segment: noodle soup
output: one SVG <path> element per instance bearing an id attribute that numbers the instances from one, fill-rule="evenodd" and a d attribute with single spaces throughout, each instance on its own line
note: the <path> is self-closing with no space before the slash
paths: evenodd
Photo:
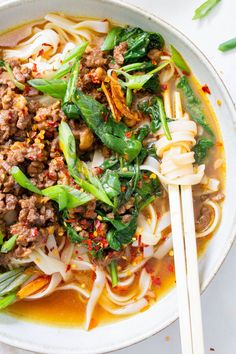
<path id="1" fill-rule="evenodd" d="M 168 184 L 191 185 L 193 190 L 197 244 L 200 254 L 219 225 L 224 194 L 224 149 L 217 121 L 206 97 L 210 92 L 208 86 L 200 87 L 189 66 L 176 48 L 167 46 L 161 34 L 147 32 L 139 28 L 113 26 L 108 20 L 101 21 L 68 17 L 49 13 L 44 19 L 17 29 L 17 38 L 13 31 L 0 36 L 2 51 L 0 82 L 1 88 L 1 152 L 1 199 L 0 308 L 27 319 L 67 326 L 78 325 L 87 330 L 101 324 L 135 314 L 146 309 L 165 294 L 175 283 L 171 228 L 167 188 Z"/>

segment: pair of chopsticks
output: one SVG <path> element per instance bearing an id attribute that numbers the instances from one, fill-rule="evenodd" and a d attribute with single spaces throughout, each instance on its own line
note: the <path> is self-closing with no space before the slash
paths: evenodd
<path id="1" fill-rule="evenodd" d="M 178 299 L 179 317 L 181 340 L 182 350 L 182 354 L 204 354 L 204 346 L 202 322 L 200 295 L 200 287 L 199 283 L 197 251 L 195 231 L 195 227 L 192 192 L 192 186 L 168 185 L 172 232 L 175 266 L 177 293 Z M 174 100 L 175 112 L 175 116 L 179 119 L 183 118 L 183 112 L 179 93 L 175 92 Z M 164 96 L 165 107 L 170 117 L 172 112 L 168 90 Z"/>

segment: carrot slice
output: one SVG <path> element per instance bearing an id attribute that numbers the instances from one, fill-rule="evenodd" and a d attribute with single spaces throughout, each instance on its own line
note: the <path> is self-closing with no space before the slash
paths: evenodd
<path id="1" fill-rule="evenodd" d="M 21 299 L 22 299 L 37 292 L 38 291 L 48 284 L 50 281 L 51 277 L 47 276 L 42 276 L 32 281 L 23 287 L 17 292 L 17 296 Z"/>

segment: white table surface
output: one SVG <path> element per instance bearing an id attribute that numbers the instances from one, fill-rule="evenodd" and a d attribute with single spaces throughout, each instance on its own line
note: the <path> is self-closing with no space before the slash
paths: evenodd
<path id="1" fill-rule="evenodd" d="M 218 45 L 225 40 L 236 36 L 236 22 L 235 18 L 236 8 L 236 0 L 222 0 L 220 4 L 204 19 L 200 21 L 192 21 L 192 17 L 194 10 L 204 0 L 129 0 L 128 2 L 148 10 L 169 22 L 188 36 L 206 55 L 211 61 L 224 81 L 236 103 L 236 50 L 223 54 L 217 50 Z M 227 354 L 236 354 L 236 243 L 235 243 L 222 267 L 202 297 L 202 304 L 205 338 L 206 353 Z M 181 354 L 178 325 L 177 321 L 158 334 L 140 343 L 128 348 L 115 352 L 115 354 L 141 354 L 145 353 L 154 354 Z M 28 354 L 30 353 L 0 343 L 0 354 Z M 209 350 L 211 347 L 216 351 Z"/>

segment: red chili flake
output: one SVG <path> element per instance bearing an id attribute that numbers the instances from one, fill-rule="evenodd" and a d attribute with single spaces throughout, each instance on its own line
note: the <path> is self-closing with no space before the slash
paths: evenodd
<path id="1" fill-rule="evenodd" d="M 95 167 L 96 172 L 97 174 L 101 174 L 105 171 L 103 169 L 99 167 Z"/>
<path id="2" fill-rule="evenodd" d="M 142 246 L 141 235 L 138 235 L 138 246 L 141 247 Z"/>
<path id="3" fill-rule="evenodd" d="M 91 251 L 93 247 L 92 246 L 92 240 L 89 239 L 87 240 L 88 250 Z"/>
<path id="4" fill-rule="evenodd" d="M 152 276 L 151 275 L 152 283 L 157 286 L 161 286 L 161 281 L 160 277 L 156 277 Z"/>
<path id="5" fill-rule="evenodd" d="M 107 248 L 109 244 L 108 243 L 106 239 L 102 239 L 101 241 L 101 245 L 103 248 Z"/>
<path id="6" fill-rule="evenodd" d="M 210 95 L 211 93 L 211 92 L 207 84 L 206 83 L 203 87 L 202 85 L 202 90 L 205 94 L 206 93 Z"/>
<path id="7" fill-rule="evenodd" d="M 30 156 L 27 158 L 32 161 L 34 160 L 34 157 Z"/>
<path id="8" fill-rule="evenodd" d="M 53 47 L 52 45 L 47 43 L 43 43 L 42 45 L 44 46 L 48 46 Z"/>
<path id="9" fill-rule="evenodd" d="M 130 131 L 128 132 L 126 132 L 125 135 L 127 138 L 131 138 L 132 136 L 132 132 Z"/>
<path id="10" fill-rule="evenodd" d="M 167 84 L 163 84 L 162 83 L 161 88 L 163 91 L 167 90 L 167 86 L 168 88 Z"/>
<path id="11" fill-rule="evenodd" d="M 215 146 L 218 147 L 223 147 L 223 143 L 218 141 L 218 142 L 215 143 Z"/>
<path id="12" fill-rule="evenodd" d="M 155 59 L 151 59 L 153 60 L 151 61 L 153 65 L 157 65 L 157 61 Z"/>
<path id="13" fill-rule="evenodd" d="M 38 56 L 43 56 L 44 52 L 44 50 L 42 48 L 38 53 L 37 57 Z"/>
<path id="14" fill-rule="evenodd" d="M 71 269 L 71 265 L 69 263 L 66 268 L 66 272 L 70 271 Z"/>
<path id="15" fill-rule="evenodd" d="M 32 70 L 33 72 L 37 72 L 38 71 L 37 68 L 37 64 L 35 63 L 33 63 L 33 66 Z"/>
<path id="16" fill-rule="evenodd" d="M 77 256 L 77 259 L 81 260 L 82 262 L 83 260 L 83 258 L 81 256 Z"/>
<path id="17" fill-rule="evenodd" d="M 47 121 L 47 125 L 51 127 L 57 127 L 58 126 L 58 122 L 51 121 Z"/>
<path id="18" fill-rule="evenodd" d="M 72 223 L 76 221 L 76 219 L 68 219 L 64 221 L 67 221 L 65 222 Z"/>
<path id="19" fill-rule="evenodd" d="M 42 152 L 41 152 L 39 153 L 38 153 L 36 157 L 39 159 L 43 158 L 44 156 Z"/>
<path id="20" fill-rule="evenodd" d="M 143 174 L 143 179 L 147 180 L 148 178 L 149 180 L 149 176 L 145 174 Z"/>
<path id="21" fill-rule="evenodd" d="M 37 237 L 38 234 L 38 230 L 35 226 L 32 230 L 32 235 L 33 237 Z"/>
<path id="22" fill-rule="evenodd" d="M 174 265 L 170 263 L 171 264 L 168 264 L 167 268 L 170 273 L 173 273 L 174 271 Z"/>

